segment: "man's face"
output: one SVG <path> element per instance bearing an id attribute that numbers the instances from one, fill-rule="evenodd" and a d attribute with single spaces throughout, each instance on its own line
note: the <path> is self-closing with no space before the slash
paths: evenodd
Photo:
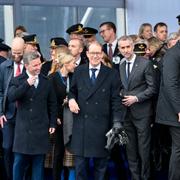
<path id="1" fill-rule="evenodd" d="M 66 69 L 68 73 L 73 73 L 76 66 L 75 59 L 74 59 L 68 63 L 64 64 L 65 68 Z"/>
<path id="2" fill-rule="evenodd" d="M 9 56 L 9 52 L 7 51 L 0 51 L 0 56 L 1 56 L 7 59 Z"/>
<path id="3" fill-rule="evenodd" d="M 132 57 L 134 53 L 133 50 L 134 50 L 134 46 L 132 42 L 129 40 L 121 40 L 118 42 L 118 46 L 119 50 L 124 57 L 128 60 L 130 60 Z"/>
<path id="4" fill-rule="evenodd" d="M 95 44 L 91 44 L 89 47 L 89 50 L 87 52 L 87 56 L 89 59 L 89 63 L 94 67 L 98 66 L 101 62 L 103 57 L 103 55 L 102 48 L 99 46 Z"/>
<path id="5" fill-rule="evenodd" d="M 35 59 L 29 62 L 29 64 L 25 64 L 25 66 L 29 73 L 34 76 L 39 75 L 41 70 L 41 62 L 40 58 L 36 58 L 38 59 Z"/>
<path id="6" fill-rule="evenodd" d="M 83 35 L 79 34 L 71 33 L 69 36 L 70 41 L 71 40 L 74 39 L 78 39 L 82 40 L 83 39 Z"/>
<path id="7" fill-rule="evenodd" d="M 70 40 L 70 41 L 68 45 L 68 48 L 73 56 L 75 57 L 79 55 L 80 55 L 83 50 L 81 46 L 80 47 L 80 43 L 78 39 L 74 39 Z"/>
<path id="8" fill-rule="evenodd" d="M 50 52 L 51 60 L 55 60 L 56 48 L 52 47 L 54 48 L 50 48 Z"/>
<path id="9" fill-rule="evenodd" d="M 152 28 L 149 26 L 145 26 L 144 29 L 142 36 L 145 38 L 143 39 L 148 39 L 152 37 Z"/>
<path id="10" fill-rule="evenodd" d="M 23 51 L 28 52 L 32 52 L 37 51 L 37 48 L 36 44 L 25 44 L 25 50 Z"/>
<path id="11" fill-rule="evenodd" d="M 102 38 L 103 38 L 104 42 L 108 42 L 107 43 L 110 41 L 113 31 L 114 30 L 106 25 L 104 25 L 100 27 L 99 33 Z"/>
<path id="12" fill-rule="evenodd" d="M 168 31 L 166 26 L 158 26 L 157 29 L 156 33 L 155 31 L 156 38 L 163 42 L 166 41 L 167 37 Z"/>
<path id="13" fill-rule="evenodd" d="M 24 49 L 16 47 L 12 47 L 12 60 L 13 60 L 17 63 L 18 63 L 22 60 L 23 54 Z"/>

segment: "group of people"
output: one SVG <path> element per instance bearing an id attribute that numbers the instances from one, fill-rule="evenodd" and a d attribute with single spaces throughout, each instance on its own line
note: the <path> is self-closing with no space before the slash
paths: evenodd
<path id="1" fill-rule="evenodd" d="M 10 48 L 1 39 L 0 46 L 0 60 L 2 59 L 0 67 L 0 121 L 2 133 L 2 142 L 5 174 L 4 179 L 22 180 L 20 179 L 44 180 L 44 165 L 47 154 L 51 153 L 53 174 L 53 179 L 61 179 L 62 172 L 64 172 L 64 178 L 68 179 L 70 168 L 75 168 L 75 179 L 80 180 L 88 179 L 90 172 L 89 162 L 93 161 L 94 179 L 103 180 L 110 178 L 107 169 L 109 160 L 114 161 L 117 172 L 117 179 L 147 180 L 154 179 L 155 165 L 160 162 L 154 161 L 155 153 L 158 143 L 163 146 L 163 140 L 168 140 L 171 147 L 171 153 L 168 176 L 170 180 L 180 180 L 179 170 L 180 162 L 180 146 L 178 142 L 180 138 L 180 106 L 178 97 L 180 86 L 179 78 L 180 70 L 180 32 L 171 33 L 168 37 L 168 26 L 161 21 L 154 26 L 154 36 L 152 30 L 152 25 L 148 23 L 142 24 L 137 35 L 124 35 L 117 39 L 115 23 L 111 22 L 103 22 L 99 27 L 99 33 L 105 44 L 101 45 L 96 38 L 98 30 L 78 24 L 73 25 L 66 30 L 69 35 L 69 43 L 62 37 L 55 37 L 50 39 L 50 48 L 51 60 L 47 61 L 42 55 L 36 34 L 29 34 L 23 26 L 18 26 L 15 30 L 15 35 Z M 107 139 L 106 134 L 112 130 L 119 133 L 126 132 L 128 139 L 128 144 L 121 146 L 115 144 L 111 150 L 107 149 Z M 122 164 L 127 160 L 129 169 L 124 169 Z M 165 129 L 158 126 L 157 123 L 165 125 Z"/>

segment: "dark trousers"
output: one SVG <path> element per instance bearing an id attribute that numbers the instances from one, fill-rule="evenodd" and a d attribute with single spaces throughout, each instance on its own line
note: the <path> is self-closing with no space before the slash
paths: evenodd
<path id="1" fill-rule="evenodd" d="M 29 165 L 30 163 L 32 168 L 31 180 L 44 180 L 44 163 L 45 155 L 29 155 L 18 153 L 14 153 L 14 157 L 13 172 L 13 180 L 23 180 L 23 178 L 26 172 Z"/>
<path id="2" fill-rule="evenodd" d="M 89 162 L 90 158 L 87 158 L 79 156 L 75 156 L 75 172 L 76 180 L 88 180 L 89 164 Z M 105 179 L 105 175 L 108 163 L 108 159 L 106 158 L 93 158 L 94 168 L 94 180 L 103 180 Z"/>
<path id="3" fill-rule="evenodd" d="M 174 127 L 170 126 L 169 128 L 171 137 L 172 137 L 172 150 L 170 159 L 169 170 L 169 178 L 167 179 L 172 180 L 180 180 L 180 127 Z"/>
<path id="4" fill-rule="evenodd" d="M 138 119 L 134 118 L 130 112 L 128 112 L 125 118 L 124 125 L 124 127 L 129 138 L 129 142 L 126 146 L 127 155 L 128 159 L 129 166 L 132 178 L 132 180 L 148 180 L 150 177 L 150 149 L 151 133 L 151 129 L 150 125 L 151 119 L 152 118 L 148 117 L 142 119 Z"/>
<path id="5" fill-rule="evenodd" d="M 12 173 L 13 161 L 14 159 L 12 150 L 14 137 L 15 121 L 15 119 L 10 119 L 12 120 L 9 120 L 5 123 L 3 129 L 2 127 L 3 141 L 2 147 L 3 146 L 4 163 L 7 179 L 10 180 L 12 179 Z"/>
<path id="6" fill-rule="evenodd" d="M 56 180 L 60 180 L 61 178 L 61 173 L 63 169 L 63 160 L 65 148 L 64 148 L 63 131 L 62 125 L 58 125 L 56 129 L 55 136 L 55 148 L 54 152 L 53 167 L 53 179 Z"/>

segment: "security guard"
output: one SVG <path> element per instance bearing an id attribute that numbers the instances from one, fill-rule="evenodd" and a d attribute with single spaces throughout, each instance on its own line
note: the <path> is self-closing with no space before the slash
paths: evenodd
<path id="1" fill-rule="evenodd" d="M 83 30 L 83 35 L 85 42 L 86 47 L 88 44 L 94 41 L 97 41 L 96 36 L 96 35 L 98 32 L 98 30 L 90 27 L 84 27 Z"/>
<path id="2" fill-rule="evenodd" d="M 69 38 L 70 40 L 76 38 L 81 39 L 82 41 L 83 37 L 83 34 L 82 36 L 83 32 L 83 25 L 79 23 L 77 24 L 75 24 L 69 27 L 66 31 L 66 33 L 70 34 L 69 35 Z"/>

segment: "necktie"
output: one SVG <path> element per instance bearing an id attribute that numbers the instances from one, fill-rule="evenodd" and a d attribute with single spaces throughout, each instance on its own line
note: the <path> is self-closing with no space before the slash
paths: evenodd
<path id="1" fill-rule="evenodd" d="M 108 55 L 111 60 L 113 59 L 113 53 L 112 48 L 112 44 L 109 44 L 109 51 Z"/>
<path id="2" fill-rule="evenodd" d="M 37 88 L 39 81 L 39 80 L 37 75 L 35 82 L 34 83 L 34 87 Z"/>
<path id="3" fill-rule="evenodd" d="M 67 77 L 64 76 L 62 77 L 64 85 L 68 86 L 67 85 Z"/>
<path id="4" fill-rule="evenodd" d="M 15 77 L 19 76 L 21 73 L 20 63 L 18 63 L 17 65 L 16 74 L 15 72 Z"/>
<path id="5" fill-rule="evenodd" d="M 15 77 L 18 77 L 21 73 L 20 63 L 18 63 L 17 65 L 16 74 L 15 72 Z M 18 107 L 18 101 L 16 101 L 16 107 Z"/>
<path id="6" fill-rule="evenodd" d="M 91 81 L 94 86 L 96 80 L 96 76 L 95 73 L 97 69 L 95 68 L 91 68 L 92 75 L 91 76 Z"/>
<path id="7" fill-rule="evenodd" d="M 129 78 L 130 74 L 130 66 L 131 62 L 126 62 L 127 68 L 127 80 Z"/>

